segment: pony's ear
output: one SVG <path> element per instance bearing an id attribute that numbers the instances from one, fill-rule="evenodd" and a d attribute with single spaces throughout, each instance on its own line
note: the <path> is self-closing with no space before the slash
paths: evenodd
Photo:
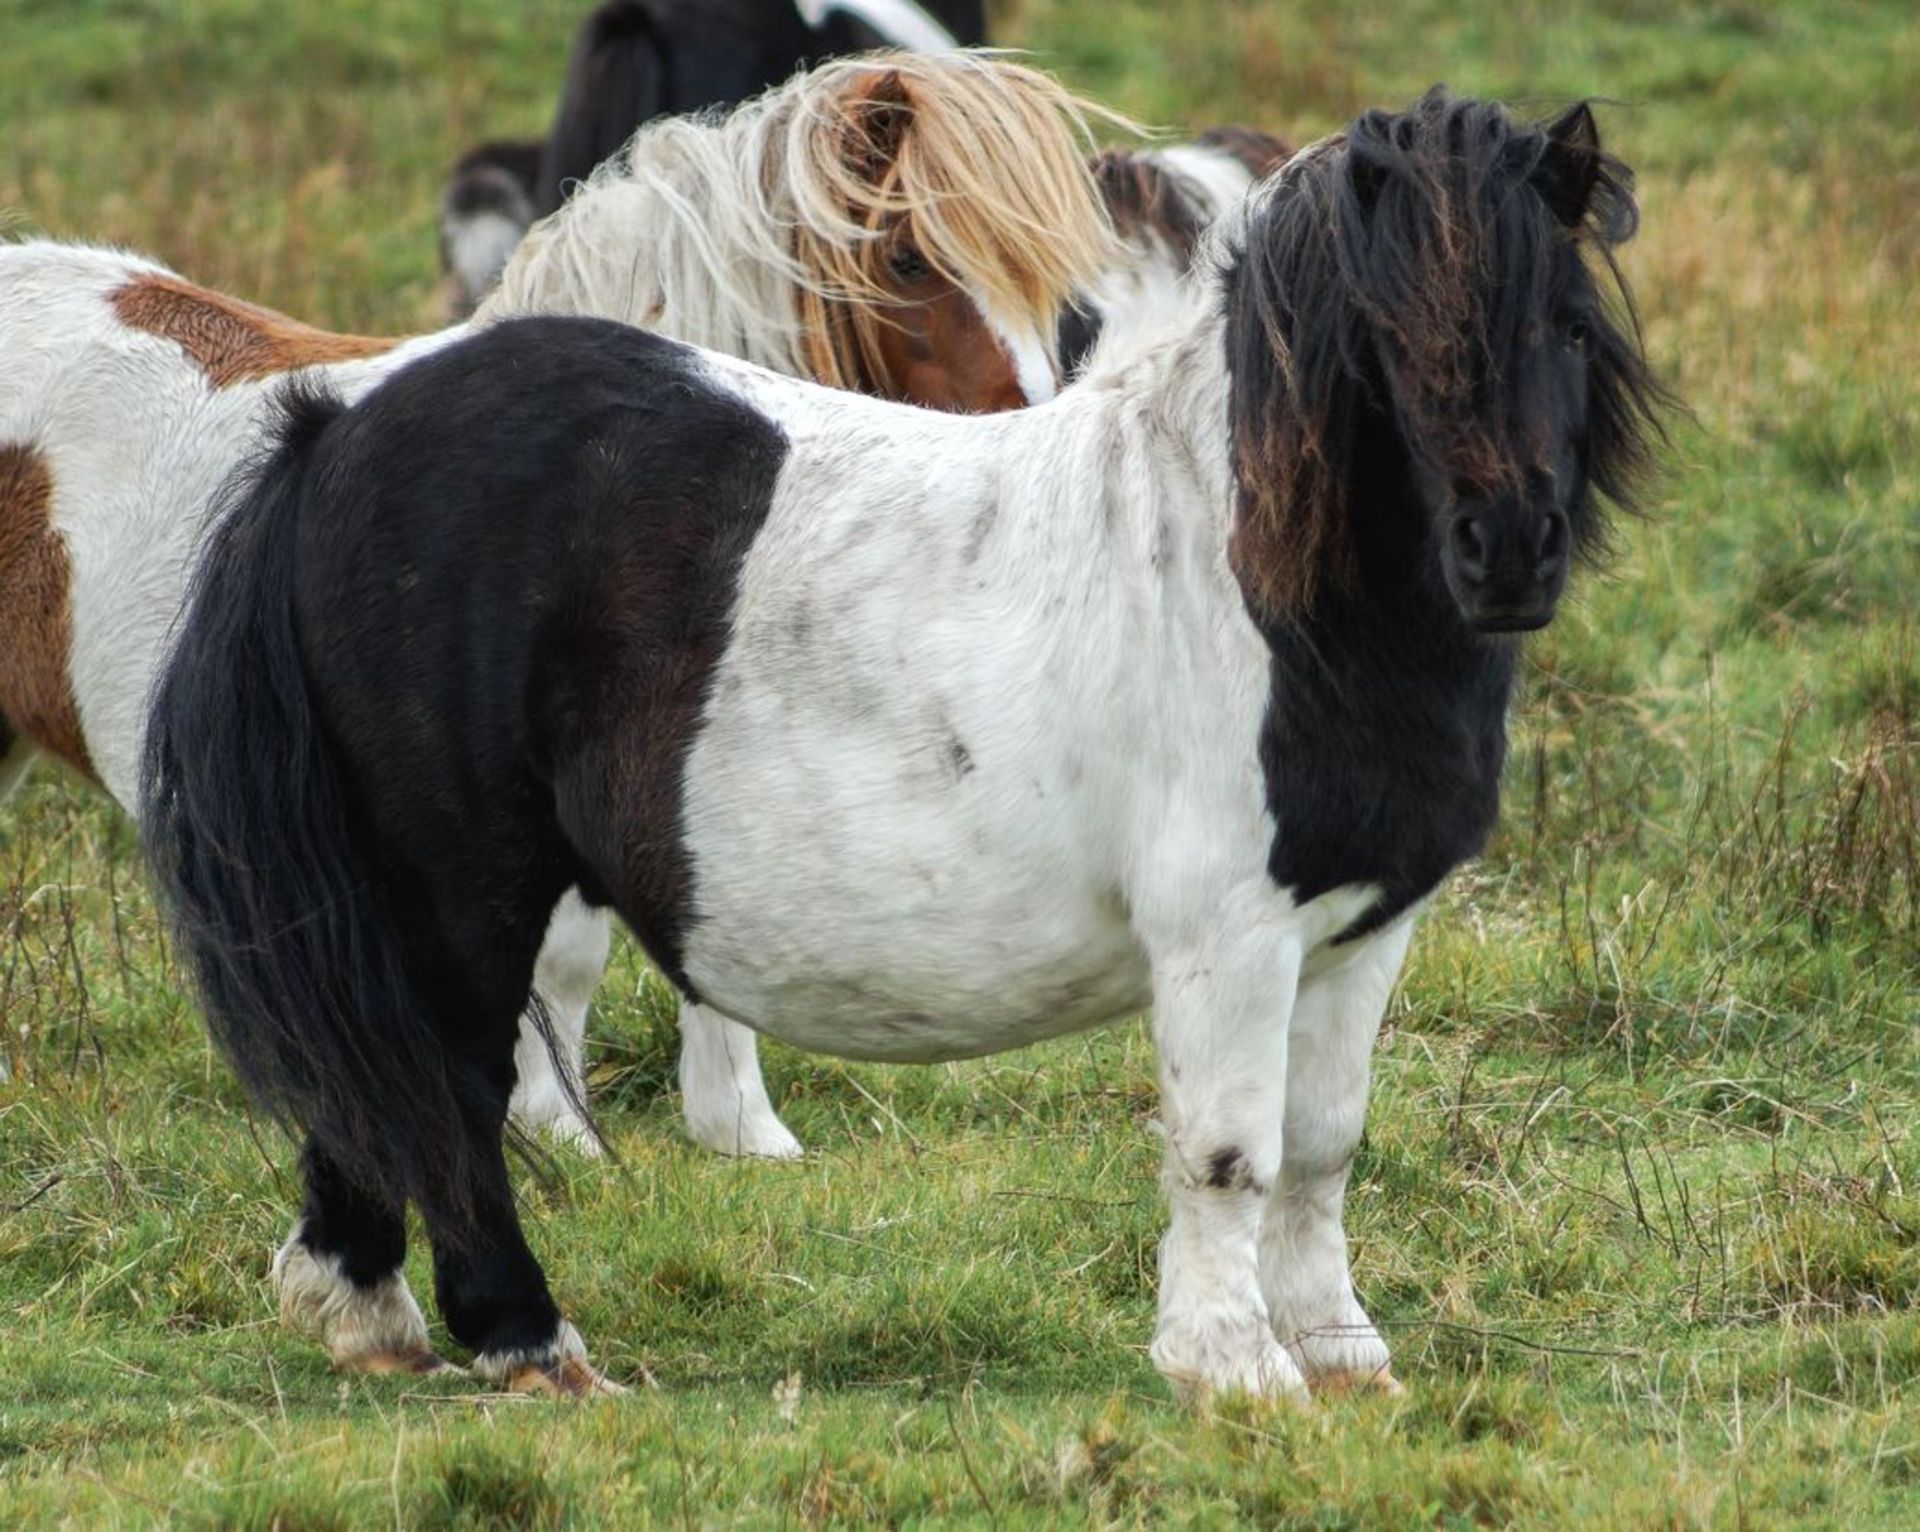
<path id="1" fill-rule="evenodd" d="M 1576 228 L 1587 218 L 1605 163 L 1597 123 L 1587 102 L 1579 102 L 1544 127 L 1547 143 L 1531 178 L 1559 222 L 1569 229 Z"/>
<path id="2" fill-rule="evenodd" d="M 898 69 L 882 69 L 862 76 L 847 102 L 847 116 L 853 135 L 849 159 L 866 180 L 881 182 L 897 158 L 914 115 L 909 84 Z"/>

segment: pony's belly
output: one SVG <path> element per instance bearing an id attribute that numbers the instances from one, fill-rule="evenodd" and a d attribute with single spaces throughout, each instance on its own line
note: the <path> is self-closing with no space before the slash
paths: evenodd
<path id="1" fill-rule="evenodd" d="M 1151 995 L 1146 957 L 1123 924 L 1088 908 L 1078 920 L 1058 906 L 1018 925 L 967 919 L 968 911 L 952 907 L 906 919 L 839 906 L 844 923 L 838 940 L 820 919 L 702 922 L 687 950 L 687 972 L 705 1002 L 764 1033 L 809 1051 L 889 1062 L 935 1062 L 1003 1051 L 1124 1018 L 1145 1008 Z"/>

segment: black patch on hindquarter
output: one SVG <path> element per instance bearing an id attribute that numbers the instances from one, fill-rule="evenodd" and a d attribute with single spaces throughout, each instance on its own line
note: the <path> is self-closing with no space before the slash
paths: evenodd
<path id="1" fill-rule="evenodd" d="M 587 319 L 535 318 L 504 323 L 402 370 L 342 419 L 315 474 L 325 486 L 325 513 L 303 522 L 299 616 L 315 684 L 393 860 L 471 889 L 474 913 L 502 929 L 544 924 L 560 891 L 576 883 L 592 902 L 612 904 L 671 980 L 687 988 L 681 955 L 693 914 L 690 860 L 682 827 L 682 769 L 730 629 L 739 569 L 767 513 L 787 441 L 775 424 L 702 378 L 685 347 L 625 326 Z"/>

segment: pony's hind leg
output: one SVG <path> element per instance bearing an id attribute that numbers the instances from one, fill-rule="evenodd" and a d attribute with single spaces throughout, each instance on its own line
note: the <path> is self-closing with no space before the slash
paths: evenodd
<path id="1" fill-rule="evenodd" d="M 406 1282 L 403 1267 L 406 1239 L 404 1211 L 359 1188 L 315 1146 L 310 1143 L 301 1161 L 307 1194 L 301 1217 L 275 1257 L 271 1271 L 284 1324 L 320 1342 L 336 1368 L 343 1371 L 373 1373 L 428 1373 L 448 1365 L 431 1350 L 423 1315 Z"/>
<path id="2" fill-rule="evenodd" d="M 430 1209 L 425 1216 L 433 1246 L 436 1297 L 449 1331 L 473 1352 L 470 1371 L 507 1391 L 574 1397 L 625 1392 L 589 1365 L 580 1335 L 559 1313 L 539 1264 L 527 1244 L 516 1213 L 501 1140 L 507 1096 L 506 1081 L 496 1075 L 491 1106 L 476 1098 L 468 1148 L 473 1168 L 468 1205 L 455 1213 Z"/>
<path id="3" fill-rule="evenodd" d="M 1334 1393 L 1357 1389 L 1397 1390 L 1387 1347 L 1356 1296 L 1351 1279 L 1343 1219 L 1346 1184 L 1364 1124 L 1372 1050 L 1388 997 L 1405 955 L 1412 928 L 1410 920 L 1351 949 L 1342 966 L 1303 983 L 1292 1015 L 1283 1160 L 1262 1224 L 1260 1247 L 1261 1284 L 1275 1332 L 1317 1392 Z"/>
<path id="4" fill-rule="evenodd" d="M 473 1355 L 467 1370 L 510 1391 L 576 1395 L 619 1391 L 589 1367 L 579 1333 L 565 1321 L 520 1227 L 503 1141 L 515 1078 L 515 1047 L 548 919 L 564 888 L 541 884 L 537 865 L 510 825 L 488 837 L 473 834 L 429 874 L 398 891 L 393 906 L 420 1008 L 443 1047 L 441 1066 L 456 1110 L 435 1147 L 439 1163 L 418 1170 L 411 1190 L 434 1252 L 434 1295 L 450 1335 Z"/>
<path id="5" fill-rule="evenodd" d="M 681 1034 L 679 1075 L 688 1134 L 695 1142 L 726 1155 L 797 1160 L 804 1152 L 798 1140 L 779 1118 L 768 1096 L 758 1060 L 756 1033 L 707 1006 L 685 1000 L 678 1015 Z"/>
<path id="6" fill-rule="evenodd" d="M 589 908 L 576 889 L 567 891 L 555 909 L 536 963 L 534 987 L 545 1007 L 555 1047 L 550 1051 L 531 1015 L 523 1016 L 515 1052 L 516 1082 L 509 1110 L 515 1123 L 530 1130 L 542 1131 L 588 1155 L 599 1155 L 602 1145 L 577 1106 L 584 1097 L 584 1035 L 592 996 L 604 972 L 610 947 L 611 923 L 607 913 Z"/>
<path id="7" fill-rule="evenodd" d="M 437 885 L 438 897 L 408 910 L 417 979 L 446 1047 L 448 1069 L 460 1107 L 460 1142 L 447 1145 L 450 1162 L 460 1166 L 459 1183 L 425 1188 L 418 1200 L 433 1249 L 436 1299 L 453 1337 L 472 1352 L 471 1372 L 509 1391 L 574 1396 L 622 1391 L 589 1366 L 579 1334 L 562 1317 L 519 1223 L 502 1140 L 515 1081 L 514 1054 L 536 957 L 553 896 L 538 904 L 507 865 L 491 878 L 484 867 L 448 868 Z"/>

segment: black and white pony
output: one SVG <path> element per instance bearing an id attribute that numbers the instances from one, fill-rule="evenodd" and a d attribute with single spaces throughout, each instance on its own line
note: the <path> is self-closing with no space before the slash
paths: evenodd
<path id="1" fill-rule="evenodd" d="M 1572 569 L 1644 462 L 1658 403 L 1609 253 L 1637 221 L 1627 178 L 1581 105 L 1543 128 L 1436 90 L 1404 114 L 1372 112 L 1290 162 L 1198 261 L 1183 324 L 1121 353 L 1048 405 L 998 416 L 948 416 L 834 392 L 602 321 L 514 320 L 408 366 L 351 408 L 312 389 L 292 393 L 280 443 L 222 523 L 155 701 L 144 778 L 145 830 L 218 1037 L 261 1103 L 306 1133 L 307 1211 L 278 1267 L 342 1366 L 432 1366 L 426 1331 L 400 1271 L 407 1203 L 424 1213 L 442 1316 L 480 1375 L 515 1388 L 589 1393 L 605 1386 L 556 1306 L 518 1222 L 501 1143 L 519 1018 L 553 902 L 570 885 L 616 910 L 683 994 L 804 1048 L 889 1061 L 951 1060 L 1153 1011 L 1170 1197 L 1152 1360 L 1179 1387 L 1274 1394 L 1390 1379 L 1388 1351 L 1350 1285 L 1341 1204 L 1365 1109 L 1370 1046 L 1422 903 L 1494 824 L 1519 634 L 1549 622 Z"/>
<path id="2" fill-rule="evenodd" d="M 839 60 L 795 78 L 716 121 L 676 116 L 650 123 L 520 247 L 473 323 L 406 340 L 335 334 L 193 283 L 141 256 L 40 240 L 0 246 L 0 803 L 37 754 L 61 760 L 126 806 L 135 803 L 146 702 L 205 541 L 214 490 L 269 436 L 280 382 L 297 370 L 351 400 L 400 366 L 500 318 L 546 312 L 620 320 L 826 384 L 930 406 L 977 410 L 1019 407 L 1056 393 L 1050 343 L 1067 300 L 1112 263 L 1115 240 L 1085 163 L 1088 105 L 1047 76 L 1004 57 L 959 52 Z M 536 983 L 543 1018 L 567 1068 L 555 1070 L 534 1026 L 518 1060 L 517 1120 L 591 1148 L 594 1139 L 572 1102 L 589 1002 L 606 960 L 611 919 L 566 898 L 556 912 Z M 799 1154 L 765 1096 L 751 1031 L 691 1004 L 683 1012 L 680 1079 L 689 1132 L 724 1153 Z"/>
<path id="3" fill-rule="evenodd" d="M 529 225 L 560 207 L 568 192 L 624 146 L 639 127 L 656 118 L 736 105 L 827 59 L 883 48 L 935 53 L 986 41 L 983 0 L 606 0 L 592 11 L 577 33 L 552 128 L 544 141 L 497 140 L 477 146 L 457 162 L 441 200 L 439 224 L 448 303 L 455 318 L 466 317 L 490 289 Z"/>

